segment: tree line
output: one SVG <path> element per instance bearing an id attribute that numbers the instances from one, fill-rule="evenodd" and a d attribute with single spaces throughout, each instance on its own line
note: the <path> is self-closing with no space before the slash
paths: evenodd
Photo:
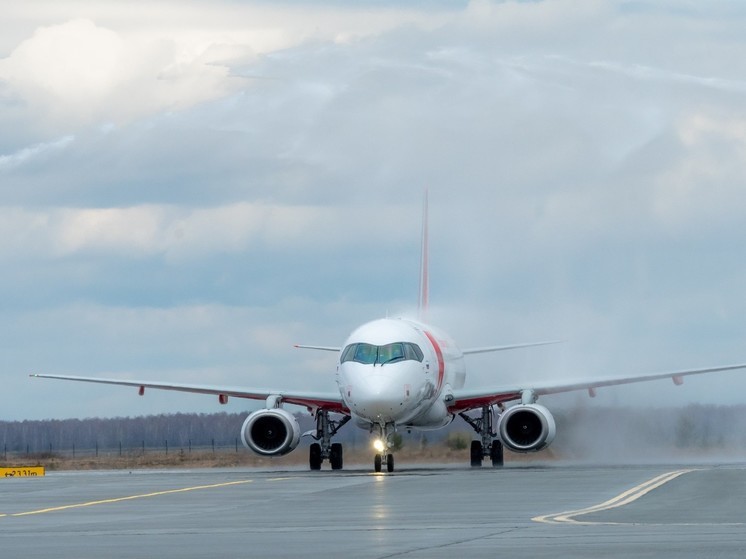
<path id="1" fill-rule="evenodd" d="M 563 448 L 566 453 L 581 455 L 588 452 L 622 452 L 631 449 L 638 453 L 656 449 L 746 449 L 746 405 L 726 406 L 692 404 L 682 408 L 624 408 L 579 407 L 555 411 L 557 436 L 553 447 Z M 221 413 L 208 414 L 184 413 L 132 417 L 49 420 L 0 421 L 0 450 L 12 453 L 26 452 L 67 451 L 74 449 L 161 448 L 165 445 L 170 448 L 215 447 L 232 447 L 240 444 L 240 429 L 248 413 Z M 455 432 L 471 438 L 472 431 L 459 417 L 449 427 L 438 431 L 401 431 L 402 445 L 440 444 Z M 347 444 L 366 444 L 370 436 L 364 431 L 349 425 L 341 430 L 334 440 Z M 314 429 L 314 422 L 308 413 L 296 414 L 302 432 Z"/>
<path id="2" fill-rule="evenodd" d="M 239 434 L 240 428 L 247 414 L 233 413 L 195 414 L 187 413 L 130 417 L 50 420 L 0 421 L 0 445 L 8 452 L 37 452 L 76 449 L 104 449 L 148 447 L 163 447 L 164 443 L 171 447 L 226 446 L 233 445 Z"/>

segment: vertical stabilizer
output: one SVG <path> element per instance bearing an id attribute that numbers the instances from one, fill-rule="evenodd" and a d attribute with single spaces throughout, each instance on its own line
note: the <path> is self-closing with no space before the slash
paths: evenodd
<path id="1" fill-rule="evenodd" d="M 428 212 L 428 192 L 426 188 L 424 196 L 422 224 L 421 245 L 420 277 L 419 290 L 418 313 L 418 319 L 426 322 L 428 313 L 429 303 L 429 251 Z"/>

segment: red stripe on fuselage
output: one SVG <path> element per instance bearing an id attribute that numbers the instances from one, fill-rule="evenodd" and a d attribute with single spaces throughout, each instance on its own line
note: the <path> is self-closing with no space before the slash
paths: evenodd
<path id="1" fill-rule="evenodd" d="M 445 371 L 445 365 L 442 351 L 438 342 L 432 334 L 427 331 L 423 331 L 431 343 L 435 351 L 438 364 L 438 374 L 436 390 L 439 393 L 443 383 Z"/>

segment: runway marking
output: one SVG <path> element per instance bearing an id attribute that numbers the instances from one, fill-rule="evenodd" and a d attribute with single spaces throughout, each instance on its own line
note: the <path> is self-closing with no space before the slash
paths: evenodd
<path id="1" fill-rule="evenodd" d="M 86 507 L 114 503 L 131 500 L 147 498 L 192 491 L 217 488 L 251 483 L 255 480 L 243 480 L 207 485 L 190 487 L 129 496 L 67 505 L 25 512 L 8 514 L 2 515 L 16 517 L 34 515 Z"/>
<path id="2" fill-rule="evenodd" d="M 556 524 L 567 523 L 579 525 L 618 524 L 611 522 L 603 522 L 579 521 L 574 519 L 579 516 L 597 512 L 605 511 L 624 506 L 633 502 L 659 487 L 683 475 L 698 470 L 694 469 L 685 469 L 662 474 L 630 489 L 613 498 L 602 503 L 587 508 L 559 513 L 539 516 L 532 518 L 533 521 L 550 524 Z"/>

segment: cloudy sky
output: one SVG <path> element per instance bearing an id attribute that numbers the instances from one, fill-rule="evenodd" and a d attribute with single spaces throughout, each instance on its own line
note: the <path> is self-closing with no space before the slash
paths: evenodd
<path id="1" fill-rule="evenodd" d="M 353 327 L 369 319 L 410 312 L 416 300 L 421 203 L 425 187 L 430 197 L 432 319 L 466 347 L 550 339 L 567 340 L 563 345 L 471 359 L 469 386 L 532 378 L 639 373 L 746 361 L 746 7 L 740 2 L 561 0 L 522 2 L 316 2 L 45 0 L 2 3 L 0 30 L 0 358 L 0 419 L 33 419 L 248 409 L 245 401 L 220 407 L 212 397 L 150 392 L 142 399 L 131 389 L 28 379 L 30 371 L 333 391 L 334 355 L 292 349 L 294 343 L 340 345 Z M 688 380 L 682 388 L 664 382 L 602 391 L 595 404 L 643 403 L 746 402 L 746 371 Z M 591 405 L 583 394 L 556 399 L 558 404 Z"/>

